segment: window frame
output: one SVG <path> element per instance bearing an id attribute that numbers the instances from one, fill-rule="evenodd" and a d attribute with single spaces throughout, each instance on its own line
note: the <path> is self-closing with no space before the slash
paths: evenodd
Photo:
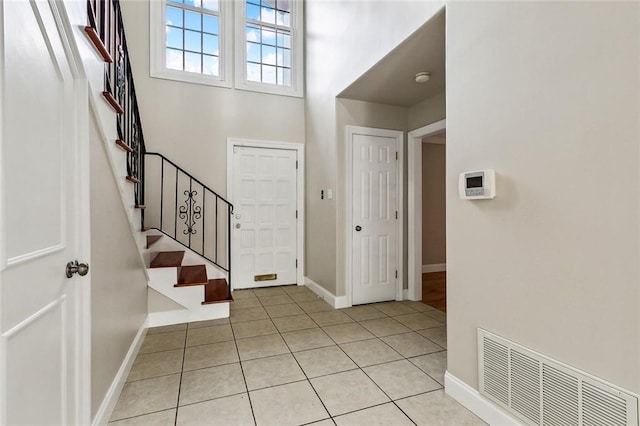
<path id="1" fill-rule="evenodd" d="M 219 21 L 219 76 L 208 75 L 186 71 L 166 68 L 166 7 L 168 2 L 164 0 L 153 0 L 149 1 L 150 19 L 150 77 L 229 88 L 233 86 L 232 57 L 233 53 L 232 4 L 227 0 L 219 0 L 219 9 L 218 13 Z M 173 7 L 179 7 L 179 3 L 175 5 L 169 4 Z"/>
<path id="2" fill-rule="evenodd" d="M 247 53 L 246 44 L 246 0 L 235 2 L 234 24 L 235 36 L 234 60 L 235 64 L 235 88 L 245 90 L 297 97 L 303 97 L 303 36 L 304 32 L 303 23 L 303 0 L 291 0 L 291 25 L 290 29 L 291 37 L 291 86 L 285 86 L 269 83 L 248 81 L 246 74 Z"/>

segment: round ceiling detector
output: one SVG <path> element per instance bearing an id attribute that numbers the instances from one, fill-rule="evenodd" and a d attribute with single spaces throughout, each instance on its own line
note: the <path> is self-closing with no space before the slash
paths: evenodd
<path id="1" fill-rule="evenodd" d="M 428 72 L 420 72 L 415 75 L 415 81 L 418 83 L 425 83 L 429 81 L 430 77 L 430 73 Z"/>

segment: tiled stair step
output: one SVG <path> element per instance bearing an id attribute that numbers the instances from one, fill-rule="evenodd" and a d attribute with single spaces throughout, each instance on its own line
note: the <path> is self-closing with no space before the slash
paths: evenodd
<path id="1" fill-rule="evenodd" d="M 202 305 L 218 303 L 223 302 L 232 302 L 233 298 L 228 294 L 227 289 L 227 283 L 226 279 L 222 278 L 212 279 L 208 281 L 204 288 L 205 292 L 205 299 L 202 303 Z"/>
<path id="2" fill-rule="evenodd" d="M 184 251 L 167 251 L 165 252 L 159 252 L 155 258 L 151 261 L 150 268 L 176 267 L 180 267 L 185 253 Z"/>
<path id="3" fill-rule="evenodd" d="M 178 274 L 177 284 L 174 285 L 174 287 L 178 287 L 198 285 L 204 285 L 208 283 L 207 273 L 205 265 L 194 265 L 192 266 L 183 266 L 178 270 Z"/>
<path id="4" fill-rule="evenodd" d="M 155 243 L 163 237 L 160 235 L 148 235 L 146 238 L 146 245 L 147 249 L 149 248 Z"/>

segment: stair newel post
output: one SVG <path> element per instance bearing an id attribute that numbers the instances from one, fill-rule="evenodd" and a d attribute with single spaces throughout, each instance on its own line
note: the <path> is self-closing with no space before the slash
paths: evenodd
<path id="1" fill-rule="evenodd" d="M 227 254 L 227 267 L 228 271 L 227 295 L 230 300 L 231 298 L 231 269 L 232 271 L 231 264 L 231 234 L 232 222 L 233 206 L 230 204 L 228 204 L 228 209 L 227 240 L 228 249 Z"/>

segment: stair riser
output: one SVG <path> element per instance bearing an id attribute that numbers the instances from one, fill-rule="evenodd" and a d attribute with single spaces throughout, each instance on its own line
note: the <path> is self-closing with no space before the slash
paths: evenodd
<path id="1" fill-rule="evenodd" d="M 147 327 L 154 327 L 191 322 L 217 319 L 229 317 L 229 303 L 220 303 L 220 304 L 201 306 L 197 308 L 186 310 L 173 311 L 150 313 L 148 317 Z"/>
<path id="2" fill-rule="evenodd" d="M 175 287 L 177 279 L 177 268 L 150 268 L 148 271 L 150 278 L 149 286 L 160 293 L 178 303 L 188 309 L 198 308 L 204 299 L 204 289 L 202 285 L 197 286 Z"/>

